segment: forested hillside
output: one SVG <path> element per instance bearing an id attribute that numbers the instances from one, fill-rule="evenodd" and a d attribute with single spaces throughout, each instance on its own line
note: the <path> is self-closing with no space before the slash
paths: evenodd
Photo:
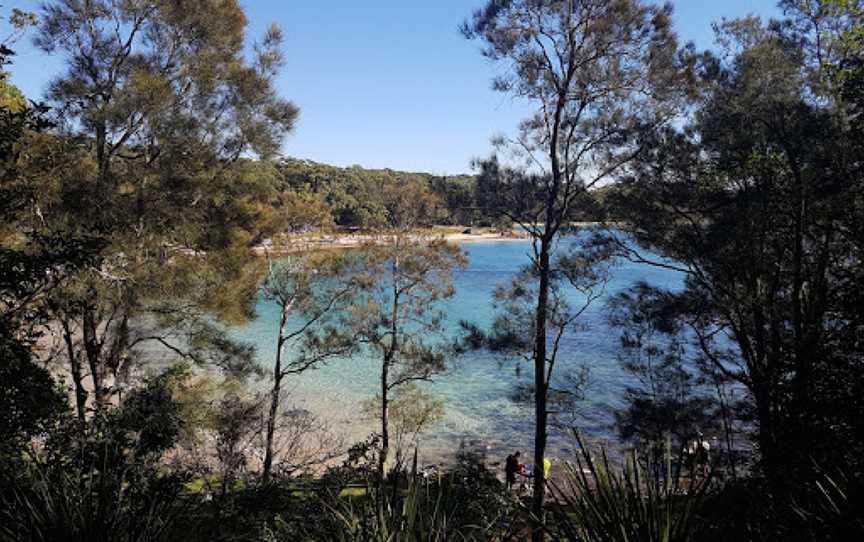
<path id="1" fill-rule="evenodd" d="M 396 171 L 388 169 L 365 169 L 358 166 L 342 168 L 305 160 L 286 158 L 276 164 L 280 189 L 297 193 L 313 194 L 321 198 L 330 209 L 333 222 L 339 226 L 360 228 L 382 223 L 385 211 L 383 192 L 387 186 L 407 182 L 419 182 L 425 184 L 440 200 L 440 210 L 436 220 L 443 224 L 469 225 L 474 222 L 488 225 L 491 218 L 476 207 L 476 181 L 473 175 L 437 176 L 427 173 L 413 173 Z"/>

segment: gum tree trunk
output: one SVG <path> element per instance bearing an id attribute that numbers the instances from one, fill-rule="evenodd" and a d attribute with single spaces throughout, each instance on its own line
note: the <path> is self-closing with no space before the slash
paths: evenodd
<path id="1" fill-rule="evenodd" d="M 541 240 L 541 248 L 539 262 L 540 277 L 536 317 L 535 353 L 534 360 L 535 382 L 535 431 L 534 464 L 533 472 L 534 482 L 531 509 L 537 523 L 532 534 L 532 541 L 543 541 L 543 508 L 545 493 L 545 481 L 543 465 L 547 436 L 547 422 L 548 418 L 547 407 L 546 360 L 546 326 L 550 273 L 549 254 L 551 242 L 546 235 Z"/>
<path id="2" fill-rule="evenodd" d="M 266 428 L 265 455 L 262 472 L 262 483 L 266 484 L 270 481 L 274 453 L 273 448 L 276 421 L 277 417 L 281 391 L 281 383 L 283 378 L 282 367 L 282 356 L 285 339 L 284 334 L 289 307 L 284 306 L 281 312 L 273 377 L 273 387 L 271 391 L 271 399 Z"/>

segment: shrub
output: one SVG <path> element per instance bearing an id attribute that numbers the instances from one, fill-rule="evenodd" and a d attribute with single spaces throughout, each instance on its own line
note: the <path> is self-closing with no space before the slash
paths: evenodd
<path id="1" fill-rule="evenodd" d="M 577 433 L 580 452 L 573 462 L 566 462 L 563 482 L 550 482 L 550 490 L 557 505 L 551 505 L 553 522 L 549 525 L 554 534 L 569 540 L 582 540 L 594 542 L 684 542 L 698 539 L 702 524 L 699 513 L 709 487 L 710 477 L 700 481 L 692 480 L 686 488 L 680 478 L 673 475 L 671 456 L 667 445 L 665 476 L 660 479 L 644 476 L 637 455 L 634 451 L 621 469 L 611 466 L 605 450 L 601 450 L 599 459 L 593 457 Z"/>

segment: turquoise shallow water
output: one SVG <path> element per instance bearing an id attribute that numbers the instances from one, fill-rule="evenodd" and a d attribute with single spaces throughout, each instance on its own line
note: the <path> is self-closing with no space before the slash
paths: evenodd
<path id="1" fill-rule="evenodd" d="M 425 391 L 444 400 L 444 418 L 421 437 L 420 453 L 425 462 L 445 461 L 463 442 L 486 447 L 493 456 L 515 448 L 526 450 L 533 445 L 532 408 L 514 403 L 511 398 L 515 386 L 532 375 L 530 366 L 521 362 L 521 376 L 516 361 L 507 361 L 485 352 L 472 352 L 451 361 L 450 370 L 425 387 Z M 344 434 L 348 441 L 359 441 L 375 430 L 375 421 L 362 418 L 361 403 L 375 394 L 378 365 L 372 359 L 357 357 L 332 362 L 326 366 L 290 379 L 286 387 L 294 407 L 308 410 L 329 421 L 333 429 Z M 588 308 L 581 321 L 586 329 L 569 334 L 563 342 L 558 364 L 561 372 L 587 364 L 590 372 L 587 399 L 584 410 L 588 416 L 580 421 L 581 430 L 600 437 L 611 436 L 610 413 L 628 380 L 616 361 L 618 337 L 607 325 L 603 299 Z M 456 296 L 445 303 L 448 329 L 455 332 L 460 320 L 469 320 L 483 326 L 489 324 L 494 314 L 490 302 L 495 285 L 513 276 L 528 260 L 529 242 L 522 240 L 466 242 L 461 245 L 469 257 L 469 267 L 455 274 Z M 257 306 L 258 318 L 235 331 L 236 337 L 255 344 L 260 362 L 266 367 L 273 360 L 278 319 L 277 306 L 262 299 Z M 680 274 L 641 264 L 620 262 L 614 268 L 604 299 L 642 279 L 656 285 L 676 288 L 681 282 Z M 571 443 L 564 435 L 553 432 L 550 438 L 550 456 L 566 455 Z M 572 303 L 579 304 L 574 292 Z"/>

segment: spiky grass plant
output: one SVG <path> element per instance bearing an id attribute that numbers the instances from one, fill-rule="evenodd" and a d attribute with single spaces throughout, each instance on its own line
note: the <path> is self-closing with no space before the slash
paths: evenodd
<path id="1" fill-rule="evenodd" d="M 368 498 L 357 500 L 345 500 L 340 507 L 330 509 L 339 530 L 338 540 L 356 542 L 396 542 L 443 541 L 451 539 L 452 523 L 444 510 L 441 494 L 433 495 L 415 483 L 411 483 L 404 497 L 394 499 L 389 491 L 381 491 L 370 487 Z"/>
<path id="2" fill-rule="evenodd" d="M 682 542 L 696 540 L 700 527 L 699 511 L 709 486 L 710 476 L 698 481 L 694 480 L 685 488 L 680 478 L 673 473 L 671 455 L 667 446 L 665 472 L 662 476 L 653 478 L 644 474 L 635 450 L 622 467 L 613 467 L 604 449 L 600 450 L 599 457 L 592 456 L 580 436 L 574 433 L 580 448 L 574 462 L 565 463 L 563 481 L 553 482 L 549 486 L 553 497 L 551 530 L 553 535 L 564 539 L 591 542 Z"/>
<path id="3" fill-rule="evenodd" d="M 370 478 L 366 496 L 350 499 L 342 498 L 326 503 L 324 516 L 331 522 L 327 528 L 308 535 L 317 540 L 334 540 L 357 542 L 419 542 L 424 541 L 501 540 L 508 539 L 509 523 L 506 519 L 512 511 L 511 503 L 506 497 L 501 483 L 481 465 L 464 460 L 453 470 L 427 481 L 413 474 L 405 476 L 401 485 L 396 477 L 382 486 L 376 478 Z"/>
<path id="4" fill-rule="evenodd" d="M 178 502 L 184 481 L 176 476 L 165 476 L 143 469 L 126 469 L 121 472 L 105 469 L 103 465 L 92 464 L 83 469 L 48 468 L 38 464 L 30 464 L 24 473 L 14 476 L 4 475 L 0 507 L 0 542 L 47 542 L 80 541 L 145 542 L 161 540 L 182 509 Z"/>
<path id="5" fill-rule="evenodd" d="M 815 466 L 820 473 L 817 479 L 807 485 L 791 507 L 800 523 L 797 529 L 799 536 L 803 530 L 807 532 L 807 538 L 811 540 L 864 540 L 864 489 L 864 480 L 859 476 L 852 476 L 841 470 L 836 470 L 832 473 L 825 472 Z"/>

